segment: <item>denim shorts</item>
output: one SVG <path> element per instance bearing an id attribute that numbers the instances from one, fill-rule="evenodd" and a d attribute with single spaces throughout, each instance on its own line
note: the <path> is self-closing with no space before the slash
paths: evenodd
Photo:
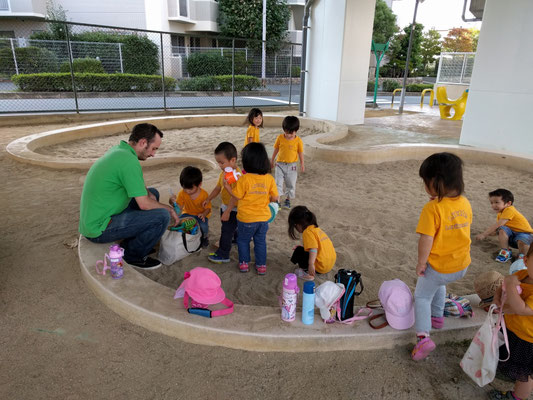
<path id="1" fill-rule="evenodd" d="M 514 248 L 518 248 L 517 241 L 521 241 L 527 245 L 531 245 L 533 241 L 533 234 L 530 233 L 518 232 L 513 231 L 508 227 L 504 225 L 499 228 L 499 229 L 504 231 L 507 235 L 509 238 L 509 245 Z"/>

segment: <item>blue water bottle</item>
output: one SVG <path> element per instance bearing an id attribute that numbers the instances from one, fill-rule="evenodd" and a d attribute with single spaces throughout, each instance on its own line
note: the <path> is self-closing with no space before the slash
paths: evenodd
<path id="1" fill-rule="evenodd" d="M 315 283 L 311 281 L 306 281 L 303 286 L 303 293 L 302 316 L 302 322 L 307 325 L 313 324 L 314 320 L 315 293 Z"/>

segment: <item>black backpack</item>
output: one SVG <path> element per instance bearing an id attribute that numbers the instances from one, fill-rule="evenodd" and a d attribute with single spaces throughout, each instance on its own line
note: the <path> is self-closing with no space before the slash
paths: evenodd
<path id="1" fill-rule="evenodd" d="M 345 291 L 340 300 L 341 316 L 341 321 L 354 317 L 354 303 L 355 297 L 360 295 L 364 288 L 361 275 L 354 270 L 350 270 L 340 269 L 335 276 L 335 282 L 344 284 Z M 360 291 L 356 293 L 356 288 L 359 283 L 360 285 Z"/>

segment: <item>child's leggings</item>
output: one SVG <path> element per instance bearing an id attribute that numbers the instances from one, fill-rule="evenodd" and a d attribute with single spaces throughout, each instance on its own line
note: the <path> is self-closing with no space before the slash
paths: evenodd
<path id="1" fill-rule="evenodd" d="M 467 268 L 457 272 L 449 274 L 440 273 L 434 270 L 428 263 L 424 276 L 418 278 L 414 295 L 415 301 L 415 328 L 417 333 L 425 333 L 429 334 L 431 327 L 431 317 L 442 317 L 444 312 L 444 308 L 446 292 L 446 285 L 462 278 L 467 273 Z"/>

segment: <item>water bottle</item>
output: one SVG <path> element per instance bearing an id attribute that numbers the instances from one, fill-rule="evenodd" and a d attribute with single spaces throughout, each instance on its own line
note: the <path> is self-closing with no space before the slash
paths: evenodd
<path id="1" fill-rule="evenodd" d="M 123 277 L 123 262 L 122 258 L 124 254 L 124 249 L 117 244 L 112 244 L 110 248 L 108 256 L 110 263 L 110 269 L 112 278 L 119 279 Z"/>
<path id="2" fill-rule="evenodd" d="M 302 316 L 302 320 L 303 324 L 309 325 L 313 324 L 314 320 L 315 291 L 315 283 L 311 281 L 304 282 L 303 291 Z"/>
<path id="3" fill-rule="evenodd" d="M 297 294 L 299 290 L 297 284 L 297 278 L 295 274 L 289 273 L 284 278 L 282 295 L 281 316 L 282 320 L 287 322 L 291 322 L 295 320 L 296 314 Z"/>

